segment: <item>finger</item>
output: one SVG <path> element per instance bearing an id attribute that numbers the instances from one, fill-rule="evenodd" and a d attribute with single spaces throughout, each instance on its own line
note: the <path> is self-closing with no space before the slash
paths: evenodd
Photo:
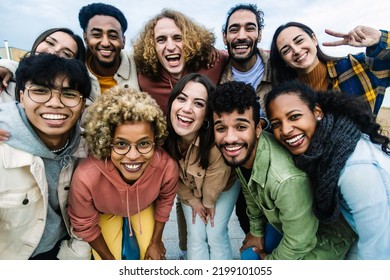
<path id="1" fill-rule="evenodd" d="M 336 46 L 345 45 L 345 40 L 338 40 L 340 41 L 327 42 L 323 42 L 322 45 L 325 46 Z"/>
<path id="2" fill-rule="evenodd" d="M 348 36 L 348 34 L 343 33 L 334 31 L 329 29 L 325 29 L 325 33 L 331 36 L 342 38 L 344 38 Z"/>

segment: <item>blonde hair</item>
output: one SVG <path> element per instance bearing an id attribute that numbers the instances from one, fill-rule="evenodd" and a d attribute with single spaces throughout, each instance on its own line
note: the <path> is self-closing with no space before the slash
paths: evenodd
<path id="1" fill-rule="evenodd" d="M 171 18 L 182 32 L 183 48 L 183 54 L 186 65 L 192 71 L 197 71 L 201 68 L 207 65 L 209 55 L 213 48 L 215 41 L 215 34 L 202 26 L 196 23 L 191 19 L 182 13 L 171 9 L 163 9 L 162 12 L 150 19 L 145 25 L 143 30 L 138 37 L 133 43 L 134 55 L 135 62 L 139 72 L 151 78 L 158 78 L 162 66 L 159 62 L 155 48 L 154 29 L 158 21 L 163 18 Z"/>
<path id="2" fill-rule="evenodd" d="M 111 153 L 111 145 L 116 127 L 128 121 L 144 122 L 151 122 L 154 130 L 156 145 L 161 146 L 167 136 L 167 128 L 166 119 L 162 111 L 155 100 L 147 92 L 140 92 L 130 88 L 124 88 L 116 86 L 107 91 L 96 101 L 89 107 L 86 119 L 85 135 L 89 150 L 96 157 L 102 159 L 109 158 Z"/>

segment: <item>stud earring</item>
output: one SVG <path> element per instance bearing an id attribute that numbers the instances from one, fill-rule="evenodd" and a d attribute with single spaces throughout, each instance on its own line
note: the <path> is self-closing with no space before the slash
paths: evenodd
<path id="1" fill-rule="evenodd" d="M 317 121 L 320 121 L 322 118 L 321 117 L 317 117 Z"/>

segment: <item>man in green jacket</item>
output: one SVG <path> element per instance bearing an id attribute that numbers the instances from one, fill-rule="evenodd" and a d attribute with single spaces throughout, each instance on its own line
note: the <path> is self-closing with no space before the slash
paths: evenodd
<path id="1" fill-rule="evenodd" d="M 261 259 L 343 259 L 356 236 L 343 219 L 334 224 L 322 226 L 312 212 L 312 190 L 308 176 L 302 171 L 296 168 L 289 153 L 274 139 L 273 135 L 263 130 L 260 120 L 259 109 L 260 105 L 253 87 L 242 82 L 231 81 L 218 86 L 214 96 L 211 101 L 213 111 L 215 140 L 227 164 L 235 168 L 239 178 L 247 204 L 247 212 L 250 222 L 250 231 L 246 236 L 240 251 L 250 247 L 259 254 Z M 266 224 L 272 225 L 282 236 L 281 241 L 268 252 L 264 251 L 267 240 Z"/>

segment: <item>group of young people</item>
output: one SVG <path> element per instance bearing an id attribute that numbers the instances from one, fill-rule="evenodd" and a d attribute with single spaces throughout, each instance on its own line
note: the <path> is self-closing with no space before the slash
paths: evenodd
<path id="1" fill-rule="evenodd" d="M 84 41 L 67 28 L 53 28 L 42 33 L 34 43 L 29 55 L 18 64 L 0 59 L 0 78 L 2 82 L 0 119 L 0 259 L 165 259 L 166 251 L 162 239 L 164 227 L 176 199 L 180 248 L 191 259 L 233 259 L 227 223 L 235 209 L 245 236 L 240 252 L 249 250 L 258 259 L 390 259 L 390 142 L 374 119 L 381 106 L 385 90 L 390 84 L 390 40 L 387 32 L 360 25 L 346 34 L 326 30 L 341 40 L 323 45 L 366 46 L 366 52 L 339 58 L 329 57 L 322 52 L 314 31 L 302 23 L 290 22 L 279 27 L 273 37 L 270 53 L 258 47 L 264 25 L 264 14 L 255 4 L 239 4 L 229 9 L 222 32 L 227 51 L 214 49 L 215 37 L 212 32 L 180 12 L 166 9 L 149 20 L 133 44 L 132 53 L 124 50 L 127 21 L 123 13 L 113 5 L 94 3 L 80 8 L 79 19 Z"/>

